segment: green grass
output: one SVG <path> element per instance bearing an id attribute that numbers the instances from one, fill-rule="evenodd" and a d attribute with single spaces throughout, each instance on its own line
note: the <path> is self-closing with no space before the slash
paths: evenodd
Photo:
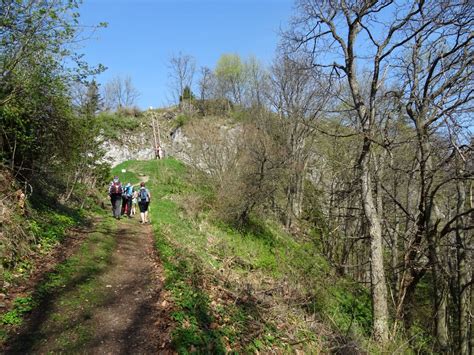
<path id="1" fill-rule="evenodd" d="M 3 231 L 6 235 L 18 234 L 25 239 L 23 243 L 18 239 L 15 245 L 4 246 L 6 250 L 14 249 L 15 253 L 5 253 L 3 263 L 4 268 L 1 277 L 4 281 L 13 284 L 29 276 L 33 268 L 33 264 L 30 257 L 32 252 L 42 255 L 49 253 L 55 247 L 63 241 L 67 234 L 66 232 L 72 227 L 87 223 L 87 219 L 84 211 L 71 210 L 58 208 L 56 210 L 49 206 L 42 204 L 40 205 L 36 204 L 30 208 L 28 217 L 13 214 L 13 219 L 8 223 L 4 224 Z M 9 237 L 4 240 L 9 241 Z M 13 227 L 14 231 L 10 231 Z"/>
<path id="2" fill-rule="evenodd" d="M 105 219 L 95 229 L 81 246 L 77 253 L 57 266 L 37 287 L 31 294 L 15 299 L 13 309 L 1 317 L 2 334 L 12 333 L 22 322 L 25 315 L 35 308 L 41 309 L 45 318 L 33 333 L 16 340 L 12 338 L 15 351 L 31 351 L 45 338 L 55 339 L 47 346 L 53 351 L 69 352 L 79 348 L 89 340 L 92 336 L 79 320 L 87 320 L 91 315 L 92 310 L 104 301 L 104 294 L 97 282 L 96 277 L 108 267 L 115 243 L 114 232 L 116 226 L 111 220 Z M 62 334 L 58 337 L 50 336 L 55 334 Z"/>

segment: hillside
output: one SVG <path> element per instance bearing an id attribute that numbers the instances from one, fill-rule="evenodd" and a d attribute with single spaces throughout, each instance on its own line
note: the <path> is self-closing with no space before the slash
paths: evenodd
<path id="1" fill-rule="evenodd" d="M 243 231 L 215 221 L 208 205 L 211 197 L 208 187 L 190 181 L 190 171 L 177 161 L 166 160 L 155 162 L 127 162 L 116 167 L 132 173 L 132 181 L 137 178 L 137 171 L 150 177 L 149 183 L 155 203 L 151 211 L 157 249 L 164 265 L 166 278 L 165 285 L 174 304 L 174 311 L 171 316 L 175 322 L 172 342 L 179 353 L 191 350 L 219 352 L 223 351 L 254 352 L 294 351 L 313 352 L 341 349 L 357 351 L 358 345 L 351 338 L 362 340 L 370 330 L 370 312 L 367 293 L 347 280 L 338 279 L 318 250 L 311 238 L 296 238 L 289 235 L 272 220 L 255 220 Z"/>
<path id="2" fill-rule="evenodd" d="M 132 159 L 149 160 L 155 157 L 153 132 L 152 125 L 152 120 L 155 118 L 161 132 L 160 136 L 163 147 L 168 148 L 170 143 L 169 134 L 175 125 L 174 120 L 177 115 L 176 109 L 169 109 L 167 110 L 150 110 L 142 112 L 138 111 L 133 115 L 128 112 L 114 113 L 103 113 L 98 116 L 99 126 L 99 135 L 97 139 L 101 142 L 101 146 L 105 153 L 103 160 L 113 166 L 125 161 Z"/>
<path id="3" fill-rule="evenodd" d="M 208 206 L 212 196 L 209 188 L 190 179 L 190 170 L 177 160 L 167 159 L 160 161 L 130 161 L 117 165 L 114 170 L 123 180 L 136 184 L 145 177 L 153 197 L 151 215 L 156 251 L 164 266 L 164 286 L 159 303 L 168 302 L 170 340 L 172 348 L 181 353 L 191 351 L 221 353 L 229 351 L 248 352 L 300 351 L 307 352 L 334 350 L 360 351 L 370 330 L 370 310 L 367 292 L 348 280 L 339 279 L 320 253 L 311 238 L 290 236 L 273 220 L 256 220 L 242 231 L 215 220 Z M 136 239 L 110 221 L 103 221 L 97 231 L 83 237 L 81 250 L 97 250 L 88 256 L 70 256 L 33 289 L 15 300 L 13 310 L 3 316 L 3 323 L 14 330 L 21 321 L 21 317 L 37 307 L 42 309 L 41 323 L 36 323 L 33 334 L 27 327 L 20 335 L 24 350 L 89 348 L 92 339 L 94 320 L 80 314 L 98 314 L 94 307 L 111 300 L 104 292 L 108 270 L 121 270 L 112 254 L 116 248 L 127 250 L 128 247 L 115 245 L 122 239 Z M 46 349 L 32 338 L 34 334 L 48 340 Z M 81 333 L 80 338 L 69 335 L 68 331 L 51 331 L 59 327 L 71 328 L 71 334 Z M 27 317 L 25 325 L 37 322 L 35 318 Z M 67 327 L 68 322 L 77 318 L 82 320 Z M 138 228 L 136 219 L 128 228 Z M 8 320 L 15 316 L 19 323 Z M 63 295 L 62 286 L 69 290 Z M 114 311 L 110 306 L 108 312 L 112 315 Z M 66 319 L 58 316 L 67 313 Z"/>
<path id="4" fill-rule="evenodd" d="M 257 112 L 236 109 L 221 115 L 187 115 L 174 108 L 132 114 L 103 113 L 98 116 L 99 132 L 98 142 L 105 151 L 104 160 L 114 166 L 107 176 L 118 175 L 124 183 L 146 181 L 153 197 L 151 208 L 152 233 L 153 249 L 146 252 L 148 258 L 157 260 L 160 273 L 150 276 L 148 285 L 132 281 L 129 291 L 137 295 L 143 288 L 159 290 L 147 296 L 155 305 L 143 303 L 155 325 L 145 331 L 147 324 L 138 322 L 136 331 L 145 341 L 135 351 L 158 348 L 180 352 L 302 352 L 369 353 L 426 351 L 432 342 L 422 330 L 407 343 L 402 336 L 382 347 L 371 339 L 373 320 L 370 289 L 367 285 L 366 255 L 359 238 L 330 232 L 329 227 L 336 224 L 327 217 L 339 218 L 330 205 L 337 204 L 339 191 L 331 192 L 335 179 L 346 175 L 346 165 L 352 160 L 347 148 L 353 144 L 349 137 L 344 145 L 333 145 L 331 137 L 314 131 L 303 180 L 306 197 L 301 201 L 299 217 L 288 222 L 285 206 L 285 187 L 293 171 L 287 169 L 287 155 L 277 148 L 280 133 L 288 129 L 274 115 L 264 116 Z M 107 315 L 99 308 L 114 296 L 92 289 L 117 276 L 105 276 L 119 270 L 120 248 L 128 248 L 116 241 L 126 235 L 142 235 L 135 220 L 114 225 L 103 214 L 108 205 L 102 185 L 81 197 L 74 197 L 73 210 L 46 197 L 27 196 L 26 207 L 21 207 L 13 177 L 5 169 L 4 178 L 11 187 L 4 191 L 10 198 L 2 210 L 4 234 L 24 231 L 20 254 L 9 248 L 11 258 L 4 273 L 2 331 L 3 345 L 15 349 L 43 351 L 83 348 L 92 350 L 94 327 L 108 320 L 91 318 L 91 314 Z M 159 124 L 165 160 L 154 160 L 152 118 Z M 415 295 L 420 306 L 413 314 L 420 320 L 428 311 L 425 291 L 421 290 Z M 78 338 L 62 331 L 56 336 L 51 329 L 61 328 L 71 320 L 84 318 L 79 322 L 66 327 L 82 335 Z M 114 349 L 121 340 L 112 326 L 113 339 L 103 349 Z M 97 248 L 98 255 L 86 260 L 80 253 Z M 44 308 L 45 300 L 49 300 L 47 311 L 38 323 L 37 309 Z M 12 336 L 17 331 L 22 339 L 30 339 L 25 348 Z M 135 315 L 110 307 L 108 313 L 117 312 L 132 319 Z M 321 130 L 335 129 L 331 121 L 320 123 Z M 77 203 L 82 203 L 90 212 L 77 214 Z M 51 345 L 45 348 L 34 337 L 46 338 Z M 358 266 L 354 272 L 346 268 L 350 260 Z M 140 261 L 134 261 L 137 268 L 151 269 Z M 78 291 L 75 283 L 84 276 L 85 280 Z M 71 239 L 71 229 L 82 231 Z M 53 318 L 62 313 L 70 314 L 65 318 Z M 90 300 L 86 309 L 82 304 L 84 298 Z M 66 287 L 69 291 L 62 296 L 61 287 Z M 348 247 L 361 252 L 352 254 Z M 14 224 L 4 221 L 14 219 Z"/>

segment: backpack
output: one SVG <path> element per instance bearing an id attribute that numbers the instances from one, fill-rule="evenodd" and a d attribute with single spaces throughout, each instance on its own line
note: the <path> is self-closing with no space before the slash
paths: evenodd
<path id="1" fill-rule="evenodd" d="M 148 192 L 146 188 L 142 188 L 141 190 L 140 188 L 139 201 L 142 202 L 149 202 Z"/>
<path id="2" fill-rule="evenodd" d="M 123 189 L 121 183 L 117 181 L 118 182 L 113 182 L 113 183 L 110 190 L 110 194 L 113 195 L 121 195 L 123 191 Z"/>
<path id="3" fill-rule="evenodd" d="M 123 196 L 127 198 L 131 198 L 133 193 L 133 186 L 127 186 L 129 187 L 125 187 L 123 194 Z"/>

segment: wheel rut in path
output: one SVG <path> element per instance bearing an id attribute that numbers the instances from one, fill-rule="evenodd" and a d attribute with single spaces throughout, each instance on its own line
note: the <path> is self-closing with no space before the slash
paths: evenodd
<path id="1" fill-rule="evenodd" d="M 67 315 L 68 319 L 66 329 L 61 329 L 57 325 L 51 326 L 51 318 L 47 315 L 61 314 L 61 302 L 48 301 L 49 305 L 46 309 L 39 309 L 33 313 L 29 323 L 16 342 L 19 346 L 13 346 L 8 353 L 17 353 L 18 350 L 35 353 L 44 353 L 69 351 L 96 354 L 136 354 L 169 353 L 169 319 L 166 309 L 161 309 L 163 272 L 153 246 L 153 237 L 151 225 L 140 225 L 136 219 L 117 221 L 118 227 L 113 236 L 116 240 L 115 248 L 112 253 L 107 266 L 103 271 L 94 277 L 101 300 L 100 302 L 87 310 L 87 314 L 81 314 L 80 310 Z M 85 339 L 72 345 L 67 343 L 62 346 L 72 330 L 67 328 L 85 329 Z M 27 349 L 20 345 L 22 339 L 35 339 Z M 71 313 L 67 309 L 64 313 Z M 39 317 L 41 321 L 34 321 Z"/>

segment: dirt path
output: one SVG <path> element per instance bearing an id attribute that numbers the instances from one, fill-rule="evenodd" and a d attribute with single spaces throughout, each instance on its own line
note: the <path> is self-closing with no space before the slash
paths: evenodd
<path id="1" fill-rule="evenodd" d="M 169 320 L 166 309 L 162 309 L 161 305 L 168 303 L 162 299 L 162 270 L 153 247 L 152 229 L 150 225 L 141 226 L 136 219 L 117 221 L 117 228 L 106 238 L 113 238 L 113 244 L 104 267 L 94 274 L 82 275 L 74 284 L 66 285 L 63 293 L 55 295 L 52 299 L 45 300 L 31 316 L 29 320 L 7 353 L 37 353 L 76 352 L 92 354 L 138 354 L 169 353 Z M 97 247 L 92 246 L 86 253 L 97 252 Z M 98 260 L 106 258 L 102 255 Z"/>
<path id="2" fill-rule="evenodd" d="M 154 272 L 154 262 L 150 226 L 134 226 L 122 223 L 123 227 L 118 234 L 117 247 L 112 257 L 111 268 L 99 277 L 99 283 L 107 290 L 106 295 L 107 303 L 97 309 L 90 319 L 94 332 L 94 337 L 87 347 L 90 352 L 103 354 L 142 353 L 149 353 L 156 352 L 159 347 L 159 335 L 156 331 L 155 326 L 157 313 L 155 308 L 158 301 L 161 289 L 161 285 Z"/>

